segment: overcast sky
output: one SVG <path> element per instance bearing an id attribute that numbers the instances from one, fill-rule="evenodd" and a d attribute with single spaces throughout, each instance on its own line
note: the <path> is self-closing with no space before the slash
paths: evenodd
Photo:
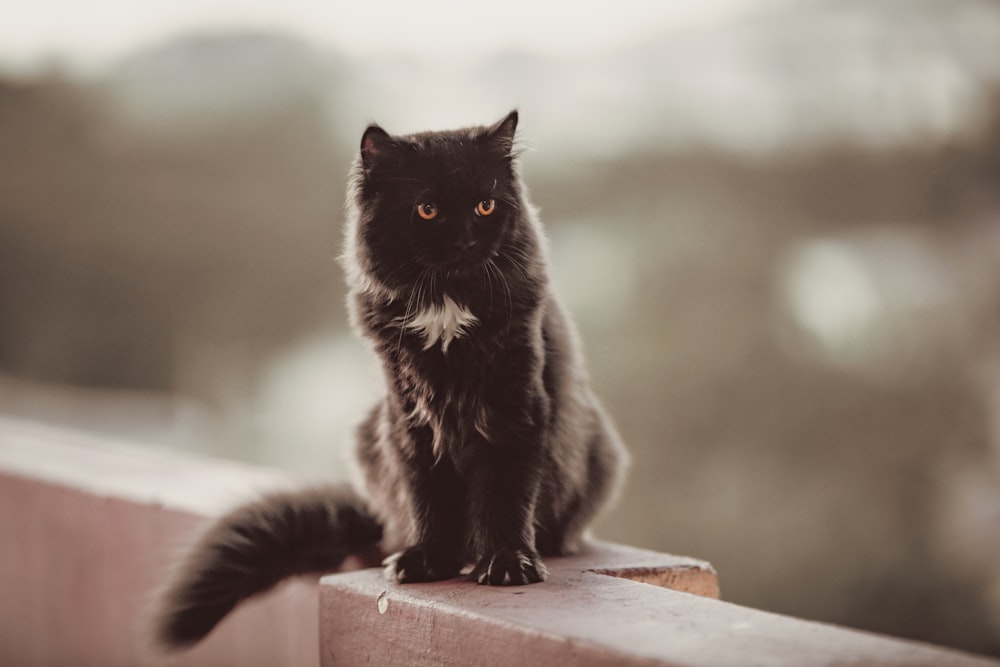
<path id="1" fill-rule="evenodd" d="M 556 55 L 606 49 L 668 28 L 683 29 L 717 22 L 764 4 L 764 0 L 505 0 L 478 2 L 467 0 L 183 0 L 0 0 L 0 66 L 27 70 L 54 61 L 82 69 L 97 67 L 130 50 L 192 29 L 261 28 L 284 30 L 299 34 L 318 45 L 358 53 L 388 50 L 422 53 L 476 55 L 503 48 L 523 48 Z"/>

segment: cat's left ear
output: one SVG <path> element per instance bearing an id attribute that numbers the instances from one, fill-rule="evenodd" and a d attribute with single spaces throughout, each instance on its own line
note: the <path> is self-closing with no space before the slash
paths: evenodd
<path id="1" fill-rule="evenodd" d="M 384 159 L 387 153 L 392 149 L 393 141 L 391 137 L 387 132 L 377 125 L 371 125 L 366 130 L 363 135 L 361 142 L 360 151 L 363 167 L 366 174 L 371 173 L 379 159 Z"/>
<path id="2" fill-rule="evenodd" d="M 509 157 L 513 157 L 513 151 L 515 134 L 519 118 L 517 110 L 512 110 L 507 116 L 488 129 L 487 136 Z"/>

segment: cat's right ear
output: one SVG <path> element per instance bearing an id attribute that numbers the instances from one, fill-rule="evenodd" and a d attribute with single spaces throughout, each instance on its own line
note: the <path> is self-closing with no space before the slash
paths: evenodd
<path id="1" fill-rule="evenodd" d="M 364 172 L 367 174 L 371 173 L 380 159 L 384 159 L 387 153 L 392 147 L 392 137 L 378 125 L 371 125 L 365 130 L 361 142 L 360 150 Z"/>
<path id="2" fill-rule="evenodd" d="M 515 144 L 515 134 L 518 122 L 518 111 L 515 109 L 497 123 L 485 130 L 484 136 L 489 143 L 492 150 L 501 155 L 504 159 L 510 160 L 516 157 Z"/>

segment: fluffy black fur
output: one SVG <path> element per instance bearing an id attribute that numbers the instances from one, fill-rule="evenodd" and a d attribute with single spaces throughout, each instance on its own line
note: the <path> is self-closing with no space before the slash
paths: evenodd
<path id="1" fill-rule="evenodd" d="M 189 644 L 207 634 L 236 603 L 299 571 L 335 569 L 346 555 L 379 547 L 387 554 L 386 575 L 399 583 L 431 581 L 454 577 L 471 564 L 471 577 L 480 584 L 515 585 L 541 581 L 547 575 L 539 554 L 559 555 L 576 549 L 588 524 L 617 488 L 626 456 L 618 438 L 590 392 L 571 326 L 549 287 L 542 233 L 517 171 L 514 139 L 518 116 L 514 111 L 494 126 L 393 137 L 375 125 L 365 131 L 349 188 L 345 262 L 352 322 L 382 360 L 388 390 L 358 427 L 355 449 L 358 497 L 343 489 L 273 496 L 223 517 L 197 544 L 168 587 L 157 627 L 161 643 L 173 647 Z"/>

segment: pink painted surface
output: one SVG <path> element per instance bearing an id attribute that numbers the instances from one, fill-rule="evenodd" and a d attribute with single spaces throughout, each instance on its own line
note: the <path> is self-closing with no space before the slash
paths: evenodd
<path id="1" fill-rule="evenodd" d="M 317 666 L 318 660 L 316 582 L 293 581 L 237 609 L 202 645 L 168 659 L 151 651 L 145 641 L 146 615 L 151 597 L 178 549 L 187 543 L 205 520 L 237 501 L 289 482 L 272 471 L 142 446 L 114 443 L 91 437 L 27 423 L 0 419 L 0 665 L 13 667 L 56 666 L 103 667 L 161 665 Z"/>

